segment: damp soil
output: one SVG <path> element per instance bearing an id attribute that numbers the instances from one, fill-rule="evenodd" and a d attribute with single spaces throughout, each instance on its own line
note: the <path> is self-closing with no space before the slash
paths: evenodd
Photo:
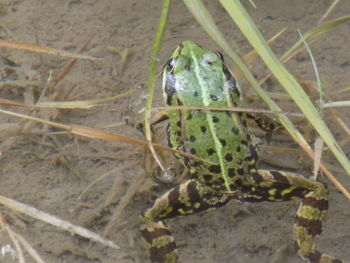
<path id="1" fill-rule="evenodd" d="M 74 135 L 55 128 L 2 114 L 0 118 L 0 192 L 2 196 L 16 200 L 105 236 L 121 247 L 117 250 L 69 233 L 14 211 L 4 206 L 0 207 L 0 211 L 14 231 L 22 235 L 46 262 L 106 263 L 111 262 L 125 263 L 148 262 L 139 231 L 139 216 L 154 200 L 171 186 L 152 181 L 143 168 L 144 150 L 139 146 L 93 139 Z M 146 93 L 145 86 L 152 45 L 159 16 L 161 1 L 141 0 L 68 0 L 64 1 L 48 0 L 2 0 L 0 4 L 0 39 L 15 41 L 75 52 L 87 44 L 83 54 L 100 58 L 96 61 L 79 59 L 59 83 L 54 87 L 54 81 L 69 60 L 61 57 L 12 49 L 1 49 L 0 60 L 1 81 L 19 81 L 13 85 L 1 85 L 0 98 L 33 105 L 36 101 L 85 100 L 110 97 L 135 88 L 135 92 L 130 96 L 89 109 L 39 109 L 7 107 L 3 109 L 65 124 L 99 128 L 144 140 L 144 135 L 130 125 L 125 125 L 126 120 L 130 123 L 142 120 Z M 167 221 L 179 245 L 180 262 L 229 262 L 242 263 L 281 262 L 292 263 L 301 262 L 295 255 L 292 231 L 295 214 L 300 201 L 280 203 L 243 204 L 234 201 L 222 208 Z M 306 1 L 256 0 L 257 9 L 245 3 L 247 8 L 267 39 L 284 28 L 288 28 L 271 46 L 279 56 L 299 39 L 298 28 L 302 33 L 314 27 L 333 1 L 310 0 Z M 327 93 L 334 100 L 349 100 L 350 94 L 342 91 L 350 86 L 350 23 L 335 28 L 311 47 Z M 318 244 L 320 250 L 350 261 L 350 215 L 349 202 L 324 176 L 320 177 L 330 188 L 330 205 L 329 216 Z M 196 22 L 181 1 L 172 1 L 170 17 L 159 60 L 163 65 L 175 46 L 189 38 L 211 49 L 219 49 Z M 307 176 L 311 175 L 312 163 L 289 138 L 278 140 L 279 136 L 272 136 L 270 146 L 281 146 L 295 149 L 294 154 L 261 150 L 265 159 Z M 249 46 L 217 1 L 206 1 L 218 25 L 230 42 L 243 54 L 251 51 Z M 286 65 L 310 90 L 316 78 L 308 55 L 302 52 Z M 349 154 L 348 137 L 333 118 L 337 113 L 349 127 L 350 121 L 347 108 L 339 108 L 336 112 L 326 111 L 325 118 L 345 152 Z M 350 180 L 330 153 L 326 152 L 324 161 L 344 186 L 350 189 Z M 327 19 L 331 19 L 350 14 L 350 3 L 342 0 Z M 261 76 L 267 71 L 257 59 L 252 69 L 257 76 Z M 7 245 L 14 246 L 6 232 L 2 231 L 0 237 L 0 247 Z M 0 262 L 18 262 L 9 254 L 0 254 Z M 267 82 L 266 89 L 282 92 L 274 80 Z M 155 104 L 161 105 L 159 82 Z M 124 64 L 119 52 L 129 52 Z M 314 141 L 314 132 L 308 131 L 310 142 Z M 25 253 L 26 263 L 34 261 Z M 249 90 L 243 80 L 241 85 Z M 161 137 L 164 132 L 158 131 Z"/>

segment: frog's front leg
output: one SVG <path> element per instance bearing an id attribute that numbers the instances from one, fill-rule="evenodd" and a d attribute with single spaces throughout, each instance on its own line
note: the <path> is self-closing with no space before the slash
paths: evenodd
<path id="1" fill-rule="evenodd" d="M 251 175 L 257 187 L 252 191 L 251 196 L 255 196 L 256 201 L 281 201 L 302 198 L 302 202 L 298 210 L 294 226 L 294 236 L 297 255 L 304 260 L 308 260 L 312 263 L 344 263 L 344 261 L 320 252 L 315 247 L 316 238 L 321 234 L 323 221 L 325 221 L 328 209 L 328 190 L 325 184 L 304 178 L 297 174 L 286 172 L 262 170 L 258 170 L 257 173 Z M 246 201 L 254 201 L 247 195 Z"/>
<path id="2" fill-rule="evenodd" d="M 232 198 L 232 195 L 225 194 L 218 192 L 207 186 L 193 179 L 191 179 L 171 189 L 155 201 L 154 205 L 143 214 L 141 220 L 141 227 L 142 235 L 145 241 L 149 251 L 151 261 L 161 263 L 170 263 L 177 262 L 177 254 L 175 241 L 168 229 L 162 221 L 165 219 L 182 215 L 188 215 L 211 208 L 223 206 Z"/>

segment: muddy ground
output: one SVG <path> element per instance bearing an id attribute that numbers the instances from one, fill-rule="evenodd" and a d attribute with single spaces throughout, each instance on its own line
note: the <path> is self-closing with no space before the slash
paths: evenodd
<path id="1" fill-rule="evenodd" d="M 157 184 L 147 177 L 142 165 L 143 149 L 139 147 L 75 136 L 57 129 L 0 114 L 1 131 L 0 194 L 19 201 L 106 236 L 122 248 L 117 250 L 89 241 L 3 207 L 1 211 L 14 231 L 20 233 L 38 252 L 46 262 L 74 262 L 78 263 L 107 262 L 129 263 L 134 262 L 148 262 L 140 238 L 138 220 L 139 214 L 152 204 L 153 200 L 169 187 Z M 146 91 L 143 85 L 146 79 L 151 50 L 160 11 L 160 1 L 142 0 L 65 0 L 2 0 L 0 11 L 0 39 L 33 44 L 75 52 L 90 40 L 84 54 L 100 58 L 100 61 L 79 60 L 58 85 L 52 89 L 53 79 L 60 73 L 68 60 L 49 55 L 1 48 L 1 80 L 33 81 L 29 84 L 0 86 L 0 98 L 28 104 L 35 103 L 42 94 L 42 100 L 87 100 L 113 96 L 135 88 L 137 92 L 128 97 L 87 110 L 77 109 L 64 110 L 50 109 L 37 110 L 9 107 L 4 109 L 58 122 L 100 128 L 141 139 L 143 135 L 130 126 L 120 125 L 125 119 L 142 120 L 142 112 Z M 187 217 L 169 220 L 169 224 L 181 247 L 179 251 L 181 262 L 233 262 L 237 263 L 274 262 L 300 262 L 295 255 L 292 234 L 292 226 L 299 201 L 283 203 L 241 204 L 233 202 L 223 208 Z M 284 27 L 288 27 L 286 32 L 271 45 L 279 56 L 299 38 L 297 28 L 304 32 L 315 25 L 333 1 L 310 0 L 306 1 L 256 0 L 257 9 L 245 4 L 266 38 L 270 38 Z M 350 23 L 335 29 L 311 47 L 327 91 L 333 100 L 349 100 L 349 93 L 336 93 L 350 86 Z M 330 213 L 318 246 L 322 250 L 350 261 L 350 245 L 349 201 L 326 179 L 330 189 Z M 177 44 L 186 39 L 192 39 L 207 47 L 218 49 L 194 20 L 181 1 L 172 1 L 169 23 L 159 59 L 162 65 Z M 235 41 L 242 55 L 251 49 L 217 1 L 206 1 L 219 26 L 229 41 Z M 288 68 L 303 81 L 314 81 L 315 77 L 308 56 L 304 52 L 288 63 Z M 289 161 L 296 171 L 307 175 L 311 174 L 312 164 L 300 151 L 293 155 L 269 154 L 266 159 Z M 349 154 L 349 144 L 344 133 L 329 116 L 334 116 L 334 112 L 325 111 L 326 119 L 345 152 Z M 350 180 L 329 152 L 324 159 L 339 180 L 350 190 Z M 327 19 L 331 19 L 350 14 L 350 2 L 341 1 Z M 124 65 L 115 50 L 127 50 L 131 51 Z M 0 236 L 0 248 L 12 242 L 3 230 Z M 349 116 L 345 108 L 337 110 L 346 124 L 350 124 Z M 265 70 L 257 61 L 252 69 L 259 77 Z M 18 262 L 7 254 L 0 256 L 0 262 Z M 103 175 L 107 175 L 83 193 L 88 186 Z M 280 142 L 274 136 L 270 145 L 280 146 Z M 287 138 L 288 147 L 298 148 Z M 26 262 L 34 261 L 26 255 Z M 262 151 L 265 158 L 268 152 Z"/>

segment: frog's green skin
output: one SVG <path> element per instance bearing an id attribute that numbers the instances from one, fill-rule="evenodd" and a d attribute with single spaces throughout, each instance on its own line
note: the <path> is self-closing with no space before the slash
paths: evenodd
<path id="1" fill-rule="evenodd" d="M 302 203 L 299 208 L 294 226 L 294 235 L 297 253 L 301 259 L 316 263 L 339 263 L 344 262 L 315 250 L 315 240 L 321 232 L 322 223 L 325 219 L 328 208 L 328 191 L 325 185 L 288 172 L 261 170 L 256 168 L 258 157 L 258 149 L 253 135 L 247 126 L 247 117 L 245 113 L 219 111 L 189 110 L 173 110 L 168 113 L 169 125 L 167 130 L 169 146 L 178 150 L 189 153 L 209 162 L 203 162 L 178 155 L 176 156 L 190 172 L 190 179 L 168 191 L 155 201 L 154 205 L 144 213 L 141 220 L 142 228 L 142 235 L 146 242 L 152 262 L 177 262 L 178 258 L 174 239 L 162 220 L 181 215 L 188 215 L 211 208 L 221 207 L 233 199 L 252 202 L 269 201 L 284 201 L 293 199 L 302 198 Z M 165 103 L 170 106 L 210 106 L 241 107 L 241 93 L 234 78 L 225 65 L 220 54 L 206 50 L 191 41 L 184 41 L 175 50 L 164 69 L 163 78 L 163 88 Z"/>

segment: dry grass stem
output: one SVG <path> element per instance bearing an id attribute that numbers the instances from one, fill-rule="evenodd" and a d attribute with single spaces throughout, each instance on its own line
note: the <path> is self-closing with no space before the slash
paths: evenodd
<path id="1" fill-rule="evenodd" d="M 323 23 L 325 20 L 330 14 L 334 9 L 336 6 L 340 1 L 341 0 L 334 0 L 332 4 L 330 6 L 326 11 L 324 14 L 319 20 L 317 24 L 319 25 Z"/>
<path id="2" fill-rule="evenodd" d="M 17 87 L 26 88 L 29 86 L 34 87 L 32 86 L 37 87 L 41 84 L 39 81 L 29 80 L 1 80 L 0 83 L 0 88 L 11 87 Z"/>
<path id="3" fill-rule="evenodd" d="M 78 201 L 82 200 L 91 188 L 99 182 L 103 180 L 103 179 L 113 175 L 117 170 L 120 170 L 117 168 L 114 169 L 109 171 L 105 173 L 91 182 L 81 193 L 78 197 L 77 199 Z"/>
<path id="4" fill-rule="evenodd" d="M 336 118 L 337 122 L 339 123 L 341 128 L 344 130 L 348 137 L 349 135 L 350 137 L 350 130 L 349 128 L 344 122 L 341 118 L 337 117 Z"/>
<path id="5" fill-rule="evenodd" d="M 241 112 L 257 113 L 270 114 L 278 114 L 287 115 L 295 117 L 303 117 L 305 116 L 301 113 L 297 113 L 289 112 L 277 111 L 261 109 L 247 108 L 233 107 L 235 108 L 229 107 L 217 107 L 209 106 L 211 107 L 205 106 L 164 106 L 160 107 L 155 107 L 152 109 L 164 111 L 177 110 L 203 110 L 220 111 Z"/>
<path id="6" fill-rule="evenodd" d="M 13 231 L 13 234 L 15 237 L 21 244 L 26 250 L 31 257 L 38 263 L 45 263 L 43 259 L 42 259 L 38 253 L 23 237 L 17 233 Z"/>
<path id="7" fill-rule="evenodd" d="M 317 178 L 318 172 L 320 167 L 322 155 L 323 150 L 324 142 L 321 137 L 317 137 L 314 144 L 314 154 L 315 152 L 314 159 L 314 167 L 313 171 L 314 179 L 315 181 Z"/>
<path id="8" fill-rule="evenodd" d="M 0 216 L 0 224 L 2 227 L 6 232 L 8 234 L 16 249 L 16 255 L 18 258 L 19 263 L 25 263 L 24 257 L 20 244 L 19 240 L 17 239 L 15 234 L 11 228 L 6 221 L 3 215 L 1 213 Z"/>
<path id="9" fill-rule="evenodd" d="M 113 214 L 111 219 L 105 229 L 103 233 L 103 236 L 105 236 L 110 232 L 112 227 L 114 227 L 115 223 L 117 223 L 119 219 L 122 214 L 122 212 L 134 196 L 139 190 L 142 184 L 144 184 L 145 177 L 143 173 L 139 173 L 137 177 L 135 177 L 132 183 L 129 187 L 126 193 L 120 201 L 114 213 Z"/>
<path id="10" fill-rule="evenodd" d="M 38 102 L 41 101 L 42 98 L 45 94 L 46 90 L 54 90 L 57 86 L 64 78 L 69 72 L 73 67 L 77 61 L 77 59 L 76 58 L 67 62 L 61 71 L 54 79 L 51 83 L 44 88 L 38 100 Z M 90 42 L 90 40 L 89 40 L 80 48 L 78 49 L 78 53 L 80 53 L 84 51 L 87 47 Z"/>
<path id="11" fill-rule="evenodd" d="M 99 60 L 100 59 L 91 56 L 83 55 L 75 53 L 67 52 L 63 50 L 61 50 L 45 47 L 24 43 L 1 40 L 0 41 L 0 47 L 5 48 L 17 49 L 35 52 L 44 53 L 53 55 L 61 57 L 65 57 L 81 59 L 95 60 Z"/>
<path id="12" fill-rule="evenodd" d="M 11 209 L 24 214 L 28 216 L 47 223 L 56 227 L 62 230 L 68 231 L 72 234 L 76 234 L 80 236 L 88 239 L 92 241 L 98 242 L 107 246 L 117 249 L 119 249 L 119 247 L 111 241 L 107 240 L 93 232 L 89 230 L 79 226 L 74 225 L 55 216 L 49 214 L 30 206 L 24 204 L 9 198 L 0 195 L 0 204 L 1 204 Z"/>

